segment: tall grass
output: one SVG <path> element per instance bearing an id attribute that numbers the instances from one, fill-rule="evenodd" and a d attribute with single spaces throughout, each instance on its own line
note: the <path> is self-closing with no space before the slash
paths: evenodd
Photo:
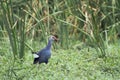
<path id="1" fill-rule="evenodd" d="M 1 5 L 0 16 L 1 16 L 0 20 L 1 26 L 1 31 L 4 26 L 8 34 L 12 50 L 14 54 L 14 56 L 19 55 L 20 59 L 24 57 L 25 42 L 26 44 L 25 40 L 28 39 L 32 41 L 34 40 L 43 41 L 47 44 L 47 40 L 48 36 L 52 34 L 56 34 L 60 37 L 60 41 L 61 47 L 66 49 L 71 47 L 76 40 L 79 40 L 91 45 L 92 45 L 97 49 L 101 51 L 103 56 L 105 56 L 106 52 L 105 51 L 109 42 L 116 41 L 119 30 L 119 23 L 120 25 L 119 18 L 120 14 L 119 13 L 120 9 L 119 0 L 113 0 L 111 1 L 107 0 L 103 1 L 99 0 L 98 1 L 90 0 L 86 0 L 82 1 L 78 0 L 72 1 L 74 0 L 62 0 L 64 1 L 56 0 L 36 0 L 22 1 L 24 0 L 17 1 L 10 0 L 6 1 L 1 1 Z"/>
<path id="2" fill-rule="evenodd" d="M 34 79 L 35 72 L 31 69 L 33 68 L 29 63 L 29 59 L 27 63 L 24 60 L 23 64 L 27 64 L 28 65 L 24 65 L 25 69 L 29 71 L 24 72 L 23 66 L 21 63 L 19 66 L 19 62 L 23 61 L 24 58 L 26 58 L 25 55 L 31 54 L 30 52 L 37 49 L 36 47 L 38 46 L 42 48 L 43 44 L 47 44 L 47 42 L 49 35 L 54 35 L 54 34 L 59 36 L 59 43 L 54 45 L 54 48 L 62 48 L 58 51 L 59 52 L 52 57 L 56 57 L 51 63 L 55 64 L 54 69 L 59 66 L 60 68 L 60 73 L 56 74 L 53 70 L 52 74 L 55 73 L 54 76 L 60 76 L 58 75 L 64 72 L 66 77 L 72 68 L 73 71 L 70 75 L 69 74 L 70 79 L 72 74 L 73 77 L 73 72 L 77 75 L 79 75 L 77 71 L 76 73 L 75 71 L 81 69 L 80 73 L 83 73 L 85 76 L 81 75 L 82 79 L 86 79 L 86 74 L 87 73 L 90 79 L 94 79 L 90 77 L 93 72 L 92 76 L 93 75 L 100 77 L 94 73 L 93 74 L 94 70 L 90 68 L 95 64 L 94 69 L 96 69 L 100 68 L 100 70 L 97 70 L 99 75 L 101 72 L 98 71 L 108 72 L 111 71 L 111 73 L 119 71 L 119 65 L 114 62 L 119 62 L 118 57 L 119 50 L 115 47 L 111 47 L 110 44 L 116 42 L 117 39 L 119 39 L 120 31 L 120 26 L 119 28 L 120 22 L 120 0 L 85 0 L 1 0 L 0 3 L 0 41 L 1 39 L 0 45 L 0 60 L 4 61 L 0 64 L 0 66 L 5 69 L 1 69 L 3 74 L 3 79 L 7 79 L 11 80 L 16 79 L 24 79 L 22 78 L 28 79 L 30 76 L 32 80 L 33 79 Z M 98 51 L 89 52 L 89 48 L 88 51 L 82 44 L 82 49 L 80 42 L 82 42 L 87 45 L 85 47 L 89 46 L 94 48 Z M 78 48 L 83 50 L 79 51 L 70 50 L 77 44 L 80 44 L 80 48 Z M 51 80 L 53 76 L 54 75 L 48 74 L 52 71 L 49 69 L 53 69 L 53 65 L 49 64 L 51 68 L 47 68 L 49 73 L 47 73 L 48 76 L 51 75 Z M 66 63 L 76 63 L 74 64 L 77 66 L 82 66 L 82 67 L 78 69 L 78 67 L 74 68 L 74 66 L 70 64 L 70 65 Z M 111 53 L 117 53 L 117 56 L 112 56 L 113 58 L 113 59 L 112 59 L 110 55 L 114 55 Z M 106 64 L 101 60 L 110 61 L 112 61 L 107 64 Z M 62 51 L 61 49 L 68 49 L 68 51 Z M 61 58 L 62 56 L 62 59 L 57 57 L 59 53 Z M 8 44 L 6 39 L 9 39 L 9 44 Z M 98 59 L 94 58 L 97 54 Z M 87 65 L 82 63 L 86 62 L 85 61 L 88 63 Z M 80 55 L 74 54 L 75 53 L 80 53 Z M 41 72 L 42 71 L 44 71 L 42 69 L 46 69 L 42 67 Z M 27 72 L 29 74 L 27 77 L 26 74 Z M 6 57 L 5 59 L 3 55 L 7 56 Z M 21 72 L 25 74 L 25 75 L 21 74 Z M 45 76 L 41 76 L 42 79 Z M 10 45 L 6 47 L 5 45 Z M 107 57 L 108 55 L 109 53 L 109 57 Z M 37 72 L 37 68 L 35 71 Z M 118 44 L 117 47 L 119 48 Z M 6 48 L 7 50 L 3 49 Z M 67 61 L 63 60 L 68 60 L 68 62 Z M 5 68 L 3 66 L 4 64 Z M 37 77 L 39 77 L 38 74 Z M 25 78 L 26 75 L 27 78 Z M 70 57 L 67 56 L 69 55 Z M 63 63 L 66 62 L 65 64 Z M 82 64 L 77 64 L 80 63 Z M 17 65 L 17 70 L 16 68 Z M 89 75 L 88 72 L 90 73 Z"/>
<path id="3" fill-rule="evenodd" d="M 18 7 L 18 11 L 17 9 L 15 14 L 14 11 L 13 5 L 11 1 L 7 2 L 8 1 L 3 2 L 5 1 L 1 1 L 2 14 L 1 18 L 3 19 L 2 22 L 3 23 L 2 27 L 5 27 L 6 31 L 7 31 L 10 43 L 10 45 L 12 49 L 13 55 L 14 53 L 14 57 L 15 59 L 18 55 L 20 57 L 18 58 L 23 58 L 24 54 L 24 46 L 25 36 L 24 31 L 25 27 L 24 29 L 25 25 L 25 21 L 24 23 L 25 20 L 23 14 L 21 17 L 21 13 Z M 15 17 L 16 16 L 18 17 Z"/>

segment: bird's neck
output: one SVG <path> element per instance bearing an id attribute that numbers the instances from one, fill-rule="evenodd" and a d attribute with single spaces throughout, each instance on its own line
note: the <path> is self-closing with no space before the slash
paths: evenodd
<path id="1" fill-rule="evenodd" d="M 47 46 L 46 47 L 47 49 L 51 49 L 51 46 L 53 41 L 51 40 L 49 40 Z"/>

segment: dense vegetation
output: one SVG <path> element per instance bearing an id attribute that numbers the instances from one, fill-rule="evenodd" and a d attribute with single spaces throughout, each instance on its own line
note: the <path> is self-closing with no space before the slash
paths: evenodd
<path id="1" fill-rule="evenodd" d="M 0 80 L 119 80 L 120 78 L 120 69 L 119 71 L 120 65 L 120 39 L 119 41 L 120 35 L 120 0 L 1 0 L 0 3 L 0 61 Z M 53 51 L 52 56 L 48 64 L 48 65 L 43 64 L 37 65 L 33 65 L 33 58 L 32 51 L 37 51 L 43 48 L 47 43 L 49 35 L 58 35 L 59 39 L 59 42 L 53 44 L 52 51 Z"/>

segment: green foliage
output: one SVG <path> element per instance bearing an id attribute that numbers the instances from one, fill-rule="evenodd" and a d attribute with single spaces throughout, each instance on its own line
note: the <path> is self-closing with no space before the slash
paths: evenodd
<path id="1" fill-rule="evenodd" d="M 73 46 L 74 48 L 66 50 L 61 49 L 53 50 L 51 59 L 50 59 L 48 64 L 47 65 L 43 63 L 43 64 L 38 65 L 33 65 L 33 56 L 32 56 L 30 51 L 28 50 L 26 50 L 26 54 L 27 53 L 25 57 L 24 62 L 21 62 L 18 57 L 15 61 L 14 61 L 13 55 L 13 54 L 8 52 L 10 50 L 2 51 L 7 53 L 3 55 L 5 56 L 0 57 L 1 62 L 0 63 L 0 71 L 1 71 L 0 75 L 0 79 L 3 80 L 38 80 L 42 79 L 49 80 L 56 80 L 60 79 L 65 80 L 65 79 L 72 80 L 76 79 L 79 80 L 86 80 L 84 79 L 91 80 L 118 80 L 120 77 L 120 69 L 119 71 L 120 63 L 119 65 L 120 57 L 119 53 L 120 53 L 119 47 L 120 48 L 119 43 L 114 44 L 116 45 L 109 45 L 109 53 L 105 54 L 109 57 L 106 58 L 106 63 L 102 58 L 98 58 L 98 53 L 94 48 L 88 47 L 84 47 L 81 45 L 77 45 L 83 49 L 79 50 L 74 46 Z M 36 49 L 40 47 L 38 46 L 34 47 L 36 48 Z"/>
<path id="2" fill-rule="evenodd" d="M 7 2 L 6 0 L 5 2 L 1 1 L 1 3 L 2 13 L 3 13 L 1 17 L 3 18 L 3 24 L 5 24 L 0 26 L 5 27 L 6 30 L 8 35 L 9 39 L 13 54 L 14 54 L 14 58 L 19 55 L 20 58 L 23 58 L 24 54 L 24 45 L 25 37 L 24 39 L 25 36 L 24 31 L 25 27 L 24 29 L 25 25 L 25 21 L 24 23 L 25 19 L 23 18 L 26 18 L 22 15 L 21 17 L 21 11 L 19 9 L 15 11 L 17 12 L 15 14 L 14 11 L 13 6 L 11 1 Z M 18 17 L 17 19 L 15 16 L 16 14 Z"/>
<path id="3" fill-rule="evenodd" d="M 120 0 L 110 0 L 112 1 L 107 0 L 103 1 L 104 0 L 17 0 L 0 0 L 0 40 L 1 40 L 0 45 L 0 62 L 0 71 L 3 73 L 0 73 L 0 77 L 3 80 L 19 80 L 23 79 L 25 80 L 32 79 L 30 80 L 49 79 L 53 80 L 60 79 L 81 79 L 85 80 L 86 79 L 90 80 L 94 79 L 99 80 L 115 80 L 119 79 L 119 68 L 118 70 L 119 64 L 119 56 L 120 51 L 119 50 L 120 46 L 118 44 L 120 33 L 120 13 L 119 15 L 120 9 Z M 50 62 L 47 66 L 43 64 L 40 65 L 39 72 L 37 67 L 32 64 L 33 57 L 31 55 L 31 51 L 37 51 L 47 44 L 48 36 L 56 33 L 59 37 L 59 42 L 53 45 L 54 51 L 53 56 Z"/>
<path id="4" fill-rule="evenodd" d="M 38 39 L 47 43 L 47 39 L 50 34 L 57 34 L 60 38 L 61 42 L 60 43 L 62 47 L 66 49 L 72 47 L 68 45 L 75 40 L 85 41 L 83 42 L 94 45 L 94 47 L 98 47 L 102 53 L 104 57 L 106 53 L 104 49 L 106 48 L 106 42 L 104 45 L 104 42 L 115 41 L 117 38 L 118 33 L 119 35 L 119 14 L 119 1 L 117 0 L 112 0 L 111 2 L 107 0 L 106 1 L 102 1 L 98 0 L 99 1 L 90 0 L 92 1 L 86 0 L 82 1 L 78 0 L 73 1 L 69 0 L 62 0 L 64 1 L 57 0 L 53 0 L 49 1 L 45 0 L 41 1 L 42 0 L 24 0 L 17 1 L 13 0 L 8 0 L 6 1 L 1 1 L 1 8 L 0 13 L 1 19 L 0 17 L 1 28 L 5 27 L 9 37 L 13 53 L 14 53 L 15 56 L 18 52 L 21 59 L 24 55 L 24 45 L 25 38 L 28 38 L 33 41 L 34 39 Z"/>

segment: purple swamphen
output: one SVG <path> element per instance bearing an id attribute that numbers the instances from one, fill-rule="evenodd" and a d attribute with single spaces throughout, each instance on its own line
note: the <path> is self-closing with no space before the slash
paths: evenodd
<path id="1" fill-rule="evenodd" d="M 51 46 L 53 41 L 57 41 L 58 40 L 56 36 L 50 36 L 47 46 L 38 52 L 33 53 L 34 55 L 34 60 L 33 64 L 40 63 L 38 64 L 42 63 L 46 63 L 47 64 L 49 59 L 51 56 Z"/>

